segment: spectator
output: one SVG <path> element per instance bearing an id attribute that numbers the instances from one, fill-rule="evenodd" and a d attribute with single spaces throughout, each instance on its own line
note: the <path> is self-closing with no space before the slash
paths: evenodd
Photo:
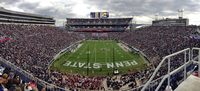
<path id="1" fill-rule="evenodd" d="M 34 75 L 34 76 L 43 80 L 61 87 L 67 87 L 73 89 L 87 89 L 94 90 L 103 89 L 102 82 L 106 79 L 108 87 L 117 90 L 128 84 L 130 88 L 135 88 L 145 83 L 151 75 L 160 62 L 161 58 L 165 56 L 180 50 L 187 48 L 196 47 L 200 47 L 199 42 L 190 38 L 190 34 L 196 34 L 196 26 L 183 26 L 159 27 L 151 26 L 144 28 L 139 29 L 135 31 L 115 32 L 104 33 L 100 36 L 96 36 L 92 33 L 80 33 L 68 32 L 56 27 L 50 26 L 28 25 L 1 24 L 0 25 L 0 37 L 7 40 L 0 43 L 0 57 L 1 57 L 9 61 L 19 67 Z M 76 42 L 82 39 L 108 39 L 119 40 L 124 42 L 131 46 L 135 47 L 144 53 L 149 60 L 149 64 L 148 69 L 136 72 L 131 72 L 127 74 L 121 75 L 119 81 L 108 77 L 90 77 L 78 75 L 79 74 L 72 75 L 60 73 L 52 70 L 48 71 L 48 67 L 53 57 L 63 49 Z M 1 89 L 18 89 L 19 91 L 23 90 L 26 91 L 32 89 L 38 90 L 37 87 L 32 84 L 25 84 L 21 86 L 18 78 L 8 78 L 2 75 L 1 82 Z M 180 56 L 172 60 L 177 60 L 172 62 L 172 69 L 176 69 L 180 65 L 183 63 L 180 59 L 184 56 Z M 155 79 L 159 78 L 167 73 L 167 65 L 163 65 L 161 69 L 158 73 Z M 9 75 L 10 69 L 6 70 Z M 24 87 L 24 89 L 20 88 Z"/>

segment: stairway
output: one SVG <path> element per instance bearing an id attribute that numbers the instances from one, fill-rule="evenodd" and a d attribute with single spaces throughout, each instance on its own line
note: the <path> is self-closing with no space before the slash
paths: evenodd
<path id="1" fill-rule="evenodd" d="M 190 76 L 176 88 L 175 91 L 200 91 L 200 78 L 192 75 Z"/>

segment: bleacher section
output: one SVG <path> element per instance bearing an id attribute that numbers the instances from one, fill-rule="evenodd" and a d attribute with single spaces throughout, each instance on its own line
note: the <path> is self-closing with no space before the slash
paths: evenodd
<path id="1" fill-rule="evenodd" d="M 68 31 L 83 32 L 122 32 L 126 30 L 128 29 L 126 28 L 130 28 L 130 24 L 132 20 L 132 18 L 104 18 L 100 19 L 84 18 L 67 18 L 66 24 L 66 28 L 70 30 Z"/>
<path id="2" fill-rule="evenodd" d="M 30 24 L 45 25 L 55 25 L 55 20 L 51 17 L 34 14 L 21 12 L 18 12 L 5 9 L 1 7 L 0 10 L 0 23 L 15 24 L 13 23 L 18 24 Z"/>
<path id="3" fill-rule="evenodd" d="M 67 88 L 72 90 L 79 89 L 101 90 L 104 89 L 100 83 L 106 79 L 107 83 L 107 87 L 111 89 L 118 90 L 128 84 L 128 89 L 139 88 L 134 91 L 141 89 L 140 86 L 146 83 L 148 79 L 152 74 L 155 68 L 160 62 L 163 57 L 170 54 L 183 49 L 187 48 L 196 47 L 200 47 L 198 40 L 192 39 L 191 40 L 190 35 L 196 33 L 196 26 L 178 27 L 155 27 L 151 26 L 134 31 L 118 32 L 109 32 L 107 36 L 102 36 L 99 38 L 106 39 L 115 39 L 123 41 L 129 45 L 134 47 L 145 54 L 149 60 L 150 63 L 149 68 L 143 71 L 127 74 L 121 75 L 120 79 L 114 80 L 109 77 L 88 77 L 79 75 L 65 74 L 54 71 L 48 70 L 48 65 L 56 54 L 70 45 L 80 40 L 90 38 L 96 37 L 91 34 L 93 33 L 88 33 L 68 32 L 56 27 L 50 26 L 26 25 L 2 24 L 0 24 L 0 34 L 8 37 L 12 39 L 0 44 L 1 49 L 0 52 L 0 57 L 10 62 L 28 72 L 36 77 L 41 79 L 49 83 L 51 83 L 63 88 Z M 175 69 L 182 64 L 182 60 L 179 59 L 184 57 L 183 56 L 179 56 L 172 59 L 177 61 L 172 61 L 172 68 Z M 154 80 L 158 79 L 167 73 L 167 65 L 163 65 L 157 76 Z M 82 82 L 79 81 L 83 78 Z M 74 85 L 78 83 L 80 85 Z M 97 35 L 97 40 L 99 37 Z"/>

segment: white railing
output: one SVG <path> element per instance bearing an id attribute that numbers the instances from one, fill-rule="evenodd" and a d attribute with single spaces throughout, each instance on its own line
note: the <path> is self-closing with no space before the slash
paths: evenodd
<path id="1" fill-rule="evenodd" d="M 193 60 L 193 62 L 198 64 L 198 67 L 200 67 L 200 52 L 200 48 L 198 48 L 194 47 L 193 49 L 192 47 L 192 52 L 191 57 L 192 59 L 196 59 L 192 57 L 194 57 L 194 51 L 197 51 L 198 52 L 197 56 L 198 54 L 197 59 L 199 60 L 195 61 L 197 60 Z M 200 68 L 198 70 L 198 74 L 200 77 Z"/>
<path id="2" fill-rule="evenodd" d="M 160 63 L 155 70 L 153 74 L 144 86 L 141 91 L 145 91 L 150 85 L 150 84 L 152 81 L 156 76 L 156 75 L 161 67 L 164 63 L 165 62 L 167 62 L 168 66 L 167 70 L 168 68 L 168 71 L 166 75 L 165 75 L 161 81 L 162 82 L 159 82 L 158 86 L 157 86 L 155 91 L 158 91 L 162 85 L 165 80 L 167 79 L 167 83 L 169 87 L 170 85 L 170 76 L 176 73 L 182 69 L 184 69 L 184 78 L 185 80 L 187 76 L 186 69 L 187 66 L 190 62 L 190 58 L 191 60 L 190 56 L 191 52 L 190 54 L 190 49 L 188 48 L 183 50 L 182 50 L 178 52 L 174 53 L 163 58 L 163 59 Z M 171 72 L 170 70 L 171 68 L 170 64 L 171 58 L 179 54 L 181 54 L 184 53 L 184 64 L 180 66 L 180 67 L 175 70 Z M 188 55 L 188 59 L 189 59 L 187 63 L 187 53 Z"/>

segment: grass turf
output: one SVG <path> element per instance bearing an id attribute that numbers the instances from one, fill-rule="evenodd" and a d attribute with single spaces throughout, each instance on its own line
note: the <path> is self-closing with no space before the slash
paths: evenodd
<path id="1" fill-rule="evenodd" d="M 86 40 L 81 43 L 82 45 L 74 52 L 67 52 L 63 54 L 53 62 L 50 68 L 64 73 L 77 74 L 92 76 L 105 76 L 112 75 L 113 71 L 116 69 L 122 74 L 126 73 L 130 70 L 134 71 L 139 70 L 145 69 L 145 68 L 146 63 L 143 57 L 139 54 L 134 52 L 130 52 L 126 51 L 119 46 L 116 41 L 112 40 Z M 134 65 L 126 64 L 125 60 L 131 62 L 133 59 L 137 64 Z M 107 63 L 111 64 L 114 63 L 114 66 L 113 69 L 111 66 L 110 68 L 106 65 Z M 102 64 L 97 66 L 97 64 L 95 66 L 100 68 L 94 68 L 94 63 Z M 71 63 L 70 62 L 67 67 L 63 64 L 70 61 Z M 119 63 L 118 67 L 115 63 Z M 90 66 L 86 66 L 89 65 L 90 63 Z M 120 65 L 121 63 L 121 67 Z"/>

